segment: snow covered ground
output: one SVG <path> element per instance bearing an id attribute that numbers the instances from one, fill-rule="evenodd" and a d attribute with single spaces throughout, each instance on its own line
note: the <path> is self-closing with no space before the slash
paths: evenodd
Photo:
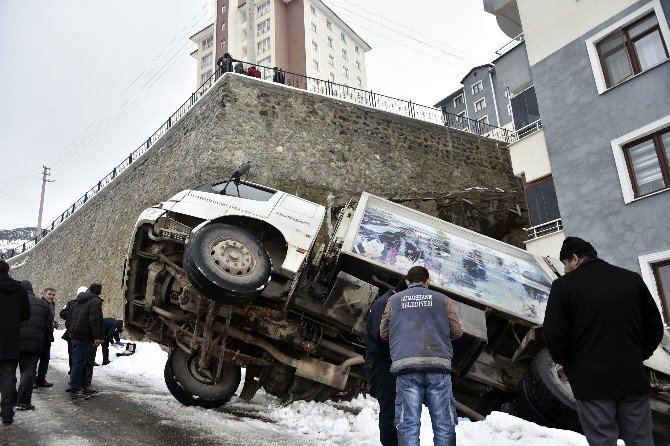
<path id="1" fill-rule="evenodd" d="M 110 347 L 110 365 L 94 368 L 94 385 L 103 385 L 125 391 L 134 391 L 129 397 L 146 406 L 165 419 L 165 423 L 177 423 L 195 428 L 212 438 L 217 438 L 231 422 L 244 423 L 253 431 L 254 427 L 264 431 L 275 430 L 279 436 L 283 433 L 291 436 L 294 443 L 297 435 L 299 444 L 310 445 L 378 445 L 378 405 L 374 398 L 360 396 L 352 401 L 344 403 L 316 403 L 299 401 L 284 405 L 276 398 L 260 390 L 250 403 L 234 397 L 224 408 L 208 410 L 194 407 L 184 407 L 169 395 L 163 379 L 163 370 L 167 355 L 157 344 L 149 342 L 139 342 L 136 355 L 125 357 L 115 357 L 116 349 Z M 458 445 L 472 445 L 493 444 L 497 446 L 520 445 L 587 445 L 585 438 L 577 433 L 542 427 L 504 413 L 494 412 L 483 421 L 477 422 L 462 420 L 457 428 Z M 63 331 L 57 331 L 52 349 L 52 366 L 67 373 L 67 344 L 59 338 Z M 421 444 L 432 445 L 432 433 L 429 414 L 424 409 L 422 418 Z M 101 352 L 99 348 L 97 363 L 102 363 Z"/>

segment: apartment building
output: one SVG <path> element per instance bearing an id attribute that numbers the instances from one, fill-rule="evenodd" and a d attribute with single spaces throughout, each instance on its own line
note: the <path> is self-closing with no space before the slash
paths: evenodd
<path id="1" fill-rule="evenodd" d="M 558 257 L 561 245 L 564 238 L 561 216 L 555 192 L 547 150 L 524 41 L 521 37 L 517 37 L 496 52 L 498 57 L 490 63 L 472 68 L 461 81 L 462 87 L 434 105 L 449 113 L 511 130 L 516 134 L 515 140 L 509 147 L 513 170 L 520 179 L 524 188 L 529 215 L 527 231 L 526 249 L 536 255 Z M 464 126 L 470 124 L 464 118 Z"/>
<path id="2" fill-rule="evenodd" d="M 348 86 L 367 89 L 365 53 L 372 48 L 327 6 L 319 0 L 217 0 L 216 22 L 212 26 L 215 46 L 213 57 L 214 62 L 228 52 L 236 59 L 270 67 L 277 66 L 286 71 L 339 83 Z M 202 37 L 203 30 L 192 38 L 197 44 Z M 202 56 L 199 48 L 194 55 L 202 63 Z M 199 66 L 198 78 L 200 83 L 203 72 Z M 267 70 L 264 75 L 271 78 L 272 72 Z"/>
<path id="3" fill-rule="evenodd" d="M 215 48 L 214 44 L 215 40 L 215 26 L 213 24 L 207 26 L 190 37 L 190 40 L 198 45 L 197 49 L 189 54 L 197 60 L 196 73 L 196 88 L 203 84 L 212 74 L 214 72 L 215 62 Z"/>
<path id="4" fill-rule="evenodd" d="M 656 299 L 666 323 L 670 323 L 670 109 L 670 27 L 670 0 L 610 0 L 590 1 L 484 0 L 485 9 L 496 16 L 501 29 L 511 37 L 523 32 L 530 70 L 543 125 L 543 132 L 556 193 L 566 234 L 580 236 L 592 242 L 602 258 L 617 265 L 640 272 Z"/>

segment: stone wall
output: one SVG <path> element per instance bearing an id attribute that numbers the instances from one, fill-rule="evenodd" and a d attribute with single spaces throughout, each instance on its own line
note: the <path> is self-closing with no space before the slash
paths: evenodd
<path id="1" fill-rule="evenodd" d="M 451 221 L 500 239 L 518 240 L 519 230 L 526 220 L 512 211 L 525 204 L 518 181 L 513 175 L 508 151 L 502 143 L 440 126 L 229 73 L 224 76 L 189 113 L 141 158 L 29 252 L 13 259 L 15 277 L 32 280 L 36 289 L 52 285 L 59 290 L 59 305 L 72 296 L 77 287 L 96 281 L 102 282 L 106 314 L 121 317 L 123 305 L 121 279 L 127 242 L 139 213 L 145 208 L 182 190 L 212 179 L 227 178 L 233 170 L 245 161 L 252 161 L 250 180 L 286 191 L 323 204 L 330 191 L 342 202 L 365 191 L 400 201 Z"/>

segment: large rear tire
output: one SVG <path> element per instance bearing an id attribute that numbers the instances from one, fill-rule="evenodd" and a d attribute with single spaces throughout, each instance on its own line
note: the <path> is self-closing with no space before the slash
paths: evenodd
<path id="1" fill-rule="evenodd" d="M 164 377 L 167 388 L 178 401 L 187 406 L 198 406 L 206 408 L 217 408 L 227 403 L 234 395 L 241 381 L 241 370 L 239 366 L 223 363 L 221 380 L 215 383 L 200 375 L 195 368 L 198 359 L 196 355 L 189 355 L 179 348 L 174 348 L 169 356 L 165 366 Z"/>
<path id="2" fill-rule="evenodd" d="M 517 416 L 544 426 L 572 430 L 578 432 L 582 430 L 576 410 L 576 401 L 561 367 L 555 364 L 549 354 L 548 350 L 543 349 L 532 362 L 529 369 L 520 382 L 513 400 L 513 412 Z"/>
<path id="3" fill-rule="evenodd" d="M 185 249 L 183 264 L 187 276 L 193 285 L 208 298 L 224 303 L 243 306 L 248 304 L 263 291 L 270 279 L 272 267 L 270 257 L 260 242 L 252 235 L 246 231 L 233 225 L 214 222 L 203 227 L 193 234 Z"/>

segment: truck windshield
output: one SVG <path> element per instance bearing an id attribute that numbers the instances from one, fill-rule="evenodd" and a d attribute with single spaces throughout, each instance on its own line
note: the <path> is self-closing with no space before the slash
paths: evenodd
<path id="1" fill-rule="evenodd" d="M 262 188 L 250 185 L 240 182 L 238 186 L 232 183 L 226 188 L 226 195 L 236 196 L 247 199 L 258 201 L 267 201 L 274 195 L 275 191 L 270 189 Z M 220 194 L 226 187 L 227 182 L 221 182 L 211 186 L 212 191 Z"/>

